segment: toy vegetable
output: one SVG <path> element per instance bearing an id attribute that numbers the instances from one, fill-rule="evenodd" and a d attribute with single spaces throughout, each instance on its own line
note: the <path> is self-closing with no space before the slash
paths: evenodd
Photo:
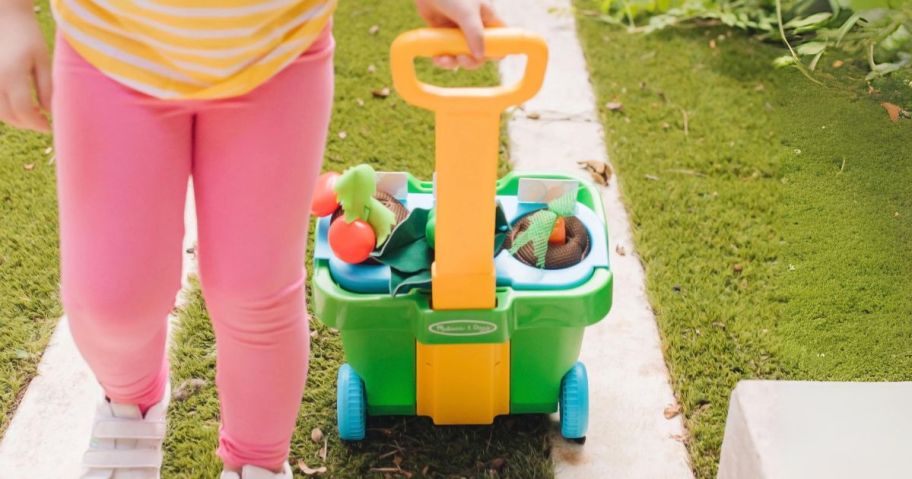
<path id="1" fill-rule="evenodd" d="M 338 199 L 334 187 L 335 183 L 340 176 L 338 172 L 326 172 L 318 178 L 312 202 L 311 209 L 312 214 L 319 217 L 330 215 L 336 211 L 339 207 Z"/>
<path id="2" fill-rule="evenodd" d="M 516 224 L 511 240 L 510 253 L 527 264 L 549 269 L 568 267 L 579 263 L 589 250 L 589 237 L 581 221 L 574 216 L 576 197 L 576 192 L 572 191 L 550 202 L 547 207 L 525 217 Z"/>
<path id="3" fill-rule="evenodd" d="M 332 181 L 332 189 L 344 213 L 332 222 L 328 235 L 330 247 L 338 258 L 346 262 L 354 264 L 360 263 L 368 259 L 372 251 L 384 243 L 388 237 L 393 226 L 396 222 L 396 215 L 375 197 L 376 189 L 376 172 L 368 165 L 360 165 L 349 169 Z M 322 198 L 321 205 L 330 203 L 327 199 Z M 329 195 L 325 190 L 319 193 Z"/>

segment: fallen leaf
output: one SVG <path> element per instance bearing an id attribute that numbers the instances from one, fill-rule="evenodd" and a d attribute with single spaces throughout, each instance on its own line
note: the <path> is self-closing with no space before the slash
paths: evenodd
<path id="1" fill-rule="evenodd" d="M 313 428 L 311 432 L 311 440 L 315 443 L 319 444 L 324 439 L 324 435 L 320 428 Z"/>
<path id="2" fill-rule="evenodd" d="M 754 91 L 758 91 L 758 92 L 766 90 L 765 89 L 765 85 L 761 83 L 759 83 L 754 87 Z"/>
<path id="3" fill-rule="evenodd" d="M 182 381 L 180 384 L 172 394 L 172 399 L 179 401 L 185 400 L 207 385 L 207 381 L 205 379 L 197 378 L 193 378 Z"/>
<path id="4" fill-rule="evenodd" d="M 671 419 L 679 415 L 681 411 L 681 408 L 680 404 L 669 404 L 664 410 L 664 417 L 667 419 Z"/>
<path id="5" fill-rule="evenodd" d="M 355 100 L 356 104 L 360 107 L 362 107 L 365 105 L 364 101 L 360 98 L 358 98 Z"/>
<path id="6" fill-rule="evenodd" d="M 613 174 L 610 165 L 603 161 L 591 160 L 577 162 L 579 166 L 589 172 L 594 181 L 600 185 L 607 186 Z"/>
<path id="7" fill-rule="evenodd" d="M 710 49 L 714 49 L 717 47 L 715 39 L 710 39 L 709 42 L 709 47 Z"/>
<path id="8" fill-rule="evenodd" d="M 832 67 L 836 69 L 840 68 L 845 65 L 843 60 L 836 60 L 832 63 Z"/>
<path id="9" fill-rule="evenodd" d="M 645 178 L 652 181 L 658 181 L 660 178 L 657 176 L 649 174 L 644 175 Z"/>
<path id="10" fill-rule="evenodd" d="M 318 453 L 319 458 L 320 457 L 321 461 L 325 462 L 327 457 L 328 451 L 328 438 L 324 438 L 324 443 L 322 447 Z"/>
<path id="11" fill-rule="evenodd" d="M 611 102 L 606 102 L 605 107 L 610 111 L 622 111 L 623 109 L 623 105 L 621 102 L 613 101 Z"/>
<path id="12" fill-rule="evenodd" d="M 390 473 L 395 473 L 400 471 L 400 469 L 399 468 L 391 467 L 380 467 L 378 468 L 370 468 L 369 472 Z"/>
<path id="13" fill-rule="evenodd" d="M 733 265 L 733 271 L 736 273 L 741 273 L 743 270 L 743 265 L 739 263 L 735 263 L 737 264 Z"/>
<path id="14" fill-rule="evenodd" d="M 421 472 L 423 476 L 427 476 L 429 469 L 429 465 L 427 465 L 422 468 Z"/>
<path id="15" fill-rule="evenodd" d="M 310 337 L 313 339 L 317 339 L 319 336 L 319 332 L 318 330 L 314 330 L 310 332 Z"/>
<path id="16" fill-rule="evenodd" d="M 26 171 L 30 171 L 34 169 L 34 163 L 30 163 L 28 164 L 24 164 L 23 167 Z"/>
<path id="17" fill-rule="evenodd" d="M 368 33 L 372 35 L 376 35 L 379 31 L 380 28 L 379 25 L 374 24 L 376 25 L 373 25 L 369 28 Z"/>
<path id="18" fill-rule="evenodd" d="M 867 90 L 868 95 L 872 95 L 876 91 L 874 87 L 873 86 L 869 84 Z"/>
<path id="19" fill-rule="evenodd" d="M 661 125 L 662 129 L 665 130 L 669 129 L 670 128 L 670 124 L 667 122 L 663 122 Z"/>
<path id="20" fill-rule="evenodd" d="M 306 475 L 309 476 L 320 475 L 326 472 L 327 470 L 326 466 L 322 466 L 315 468 L 310 468 L 307 464 L 302 461 L 299 461 L 298 464 L 299 469 Z"/>
<path id="21" fill-rule="evenodd" d="M 376 66 L 372 64 L 370 64 L 367 68 L 368 73 L 370 73 L 372 74 L 376 72 Z"/>
<path id="22" fill-rule="evenodd" d="M 380 99 L 387 98 L 390 94 L 390 89 L 387 87 L 380 88 L 382 89 L 372 91 L 372 95 L 376 98 L 382 98 Z"/>
<path id="23" fill-rule="evenodd" d="M 615 249 L 616 253 L 620 256 L 626 256 L 626 249 L 622 244 L 618 243 Z"/>
<path id="24" fill-rule="evenodd" d="M 540 119 L 540 114 L 537 112 L 530 112 L 526 114 L 526 117 L 533 120 L 537 120 Z"/>
<path id="25" fill-rule="evenodd" d="M 343 139 L 347 138 L 347 132 L 343 131 L 341 131 L 338 133 L 338 137 L 341 139 Z"/>
<path id="26" fill-rule="evenodd" d="M 892 122 L 898 122 L 900 114 L 902 110 L 900 107 L 892 103 L 886 102 L 881 103 L 881 105 L 887 112 Z"/>
<path id="27" fill-rule="evenodd" d="M 47 155 L 53 152 L 53 147 L 49 146 L 44 150 L 44 154 Z"/>

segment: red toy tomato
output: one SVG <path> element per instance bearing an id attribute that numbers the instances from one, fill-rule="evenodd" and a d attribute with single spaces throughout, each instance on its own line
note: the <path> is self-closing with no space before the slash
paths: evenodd
<path id="1" fill-rule="evenodd" d="M 332 222 L 328 234 L 328 238 L 331 249 L 338 258 L 350 264 L 359 264 L 368 259 L 376 244 L 376 235 L 371 226 L 364 221 L 358 220 L 348 223 L 341 217 Z"/>
<path id="2" fill-rule="evenodd" d="M 312 214 L 320 217 L 329 215 L 335 212 L 339 205 L 337 197 L 334 188 L 335 183 L 340 174 L 336 172 L 328 172 L 319 176 L 316 185 L 312 201 L 311 210 Z"/>
<path id="3" fill-rule="evenodd" d="M 563 217 L 558 217 L 554 225 L 553 229 L 548 240 L 549 244 L 556 245 L 561 245 L 566 243 L 566 226 L 565 221 Z"/>

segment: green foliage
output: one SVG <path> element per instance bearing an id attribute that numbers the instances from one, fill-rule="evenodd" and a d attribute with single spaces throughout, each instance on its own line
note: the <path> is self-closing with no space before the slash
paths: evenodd
<path id="1" fill-rule="evenodd" d="M 912 105 L 912 91 L 894 75 L 873 80 L 874 92 L 867 94 L 863 66 L 849 61 L 839 70 L 822 61 L 815 75 L 825 86 L 808 84 L 794 70 L 776 71 L 767 66 L 781 51 L 780 47 L 723 27 L 669 29 L 650 35 L 630 35 L 585 14 L 598 6 L 597 0 L 577 0 L 579 29 L 599 103 L 623 102 L 624 114 L 602 108 L 607 145 L 630 216 L 637 252 L 645 265 L 648 295 L 662 336 L 663 351 L 688 432 L 687 444 L 697 479 L 715 478 L 731 390 L 740 379 L 779 379 L 861 381 L 912 381 L 912 239 L 912 121 L 891 122 L 879 102 Z M 707 46 L 709 37 L 719 42 L 714 50 Z M 687 130 L 681 110 L 687 112 Z"/>
<path id="2" fill-rule="evenodd" d="M 784 42 L 789 49 L 789 55 L 774 60 L 774 66 L 796 66 L 809 76 L 826 52 L 836 50 L 866 59 L 869 69 L 868 80 L 909 67 L 912 61 L 912 2 L 905 0 L 619 0 L 605 0 L 601 3 L 602 19 L 610 23 L 627 25 L 631 31 L 652 32 L 681 22 L 697 20 L 711 20 L 730 27 L 752 31 L 766 38 Z"/>

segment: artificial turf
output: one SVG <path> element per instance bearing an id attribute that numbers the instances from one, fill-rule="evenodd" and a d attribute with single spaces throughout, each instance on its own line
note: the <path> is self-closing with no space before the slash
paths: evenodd
<path id="1" fill-rule="evenodd" d="M 315 319 L 310 322 L 314 333 L 307 387 L 291 450 L 292 465 L 302 460 L 311 467 L 327 466 L 325 477 L 351 478 L 372 477 L 498 477 L 537 478 L 554 476 L 549 453 L 549 419 L 543 415 L 498 418 L 493 427 L 434 427 L 428 418 L 369 418 L 367 440 L 355 444 L 340 443 L 335 427 L 335 377 L 343 358 L 340 337 Z M 422 25 L 411 0 L 381 2 L 341 2 L 333 24 L 337 41 L 335 107 L 324 169 L 337 171 L 364 162 L 384 171 L 409 171 L 422 178 L 430 178 L 433 170 L 433 114 L 407 105 L 393 92 L 386 98 L 375 98 L 372 92 L 391 86 L 388 64 L 388 46 L 398 33 Z M 198 288 L 192 288 L 189 302 L 181 308 L 172 348 L 172 383 L 177 388 L 194 380 L 206 382 L 197 392 L 171 403 L 163 478 L 216 477 L 221 465 L 213 452 L 217 446 L 218 406 L 214 384 L 214 343 L 204 302 Z M 419 62 L 420 79 L 441 84 L 489 84 L 498 82 L 495 69 L 490 66 L 472 74 L 444 72 L 430 68 L 428 62 Z M 311 429 L 318 428 L 327 436 L 326 460 L 318 457 L 322 444 L 311 441 Z M 504 171 L 506 150 L 502 148 L 500 167 Z M 370 33 L 373 24 L 380 28 L 374 35 Z"/>
<path id="2" fill-rule="evenodd" d="M 839 55 L 824 56 L 817 76 L 825 85 L 813 84 L 793 69 L 775 70 L 770 60 L 785 53 L 784 48 L 720 28 L 680 27 L 649 35 L 631 34 L 598 20 L 598 1 L 576 0 L 577 21 L 605 126 L 607 146 L 630 214 L 638 253 L 646 267 L 649 297 L 655 311 L 676 396 L 682 404 L 693 467 L 698 478 L 715 477 L 730 393 L 737 380 L 751 378 L 871 381 L 912 379 L 912 120 L 890 121 L 881 101 L 912 107 L 912 89 L 901 76 L 875 83 L 871 93 L 864 84 L 864 64 Z M 847 60 L 842 68 L 831 67 L 835 59 Z M 623 109 L 605 107 L 606 102 L 622 103 Z"/>
<path id="3" fill-rule="evenodd" d="M 38 362 L 61 313 L 58 295 L 58 243 L 56 197 L 54 167 L 49 161 L 53 158 L 53 152 L 45 152 L 52 142 L 48 135 L 19 131 L 0 123 L 0 438 L 6 430 L 16 405 L 29 382 L 36 372 Z M 47 36 L 52 30 L 46 1 L 41 1 L 38 17 Z"/>

